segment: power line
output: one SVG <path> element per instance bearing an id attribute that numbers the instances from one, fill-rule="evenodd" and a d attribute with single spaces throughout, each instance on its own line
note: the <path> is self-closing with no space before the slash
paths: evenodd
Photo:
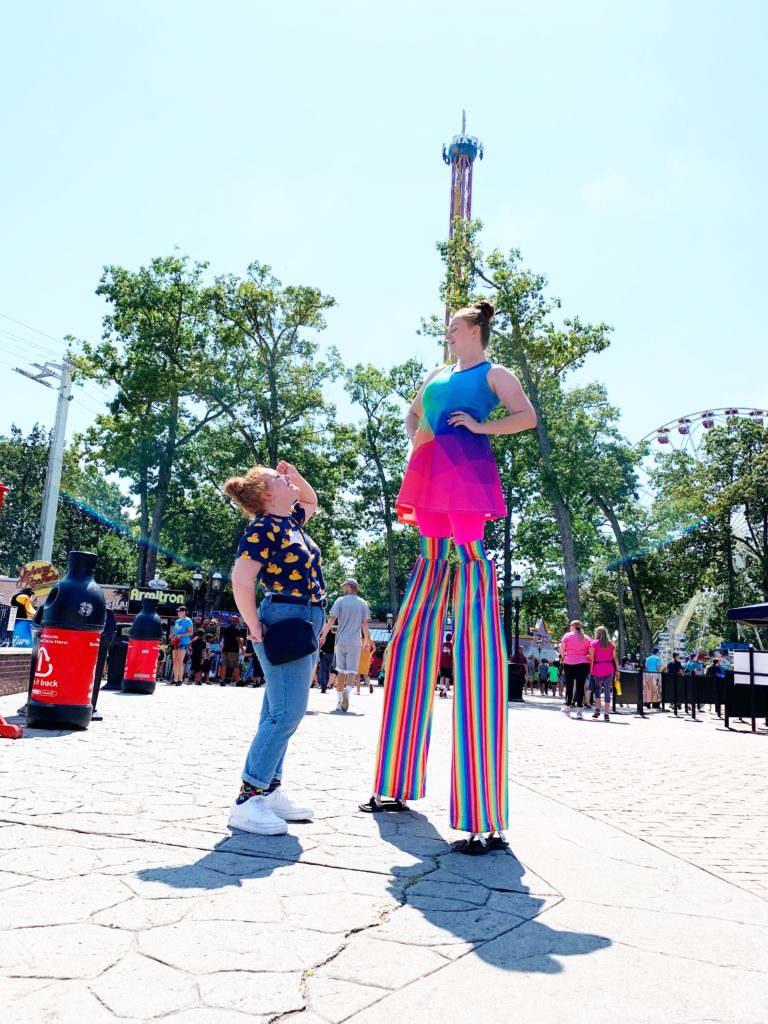
<path id="1" fill-rule="evenodd" d="M 61 342 L 61 339 L 51 335 L 41 330 L 23 322 L 17 320 L 4 313 L 0 312 L 0 317 L 4 318 L 25 328 L 57 342 Z"/>
<path id="2" fill-rule="evenodd" d="M 32 347 L 48 355 L 53 355 L 60 356 L 62 353 L 62 348 L 56 349 L 50 346 L 6 330 L 0 327 L 0 335 L 4 336 L 16 344 Z M 64 341 L 60 344 L 64 347 Z"/>
<path id="3" fill-rule="evenodd" d="M 82 394 L 86 395 L 92 400 L 97 403 L 107 404 L 110 399 L 108 393 L 96 391 L 95 388 L 90 388 L 81 381 L 77 381 L 77 386 L 80 390 Z M 0 336 L 0 351 L 9 354 L 15 358 L 19 357 L 18 347 L 11 345 Z M 2 360 L 1 361 L 15 369 L 15 364 L 8 363 Z M 26 344 L 26 339 L 18 339 L 21 341 Z M 0 330 L 0 335 L 8 333 Z M 60 358 L 61 353 L 57 354 Z"/>

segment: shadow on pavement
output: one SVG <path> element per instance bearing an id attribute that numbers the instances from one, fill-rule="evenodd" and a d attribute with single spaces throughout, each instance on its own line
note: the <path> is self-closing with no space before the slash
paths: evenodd
<path id="1" fill-rule="evenodd" d="M 136 872 L 136 877 L 146 882 L 162 883 L 172 888 L 185 889 L 214 890 L 232 886 L 239 887 L 244 878 L 268 877 L 277 869 L 295 864 L 299 859 L 303 849 L 298 839 L 290 834 L 264 837 L 241 832 L 235 832 L 223 839 L 209 852 L 192 864 L 176 866 L 149 868 Z M 236 849 L 229 845 L 234 839 L 239 840 Z"/>
<path id="2" fill-rule="evenodd" d="M 536 918 L 563 900 L 535 875 L 523 882 L 526 870 L 509 848 L 474 857 L 456 853 L 424 816 L 410 811 L 402 814 L 386 813 L 375 815 L 376 824 L 397 822 L 396 835 L 382 835 L 382 840 L 411 856 L 420 857 L 424 868 L 423 874 L 409 866 L 407 876 L 402 876 L 402 865 L 393 865 L 392 872 L 396 877 L 389 890 L 411 913 L 396 912 L 376 937 L 414 945 L 439 945 L 443 952 L 457 945 L 456 955 L 462 955 L 470 944 L 474 954 L 502 969 L 559 974 L 563 969 L 557 957 L 591 954 L 612 944 L 610 939 L 602 935 L 556 930 Z M 444 851 L 424 855 L 425 843 L 442 844 Z"/>

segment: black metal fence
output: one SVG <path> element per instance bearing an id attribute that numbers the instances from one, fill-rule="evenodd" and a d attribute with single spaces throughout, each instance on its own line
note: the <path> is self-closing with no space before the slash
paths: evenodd
<path id="1" fill-rule="evenodd" d="M 749 684 L 734 684 L 734 672 L 728 670 L 723 677 L 661 672 L 661 687 L 656 701 L 648 701 L 643 691 L 644 673 L 639 671 L 629 671 L 623 670 L 620 674 L 621 695 L 615 695 L 615 704 L 624 707 L 635 707 L 640 718 L 655 710 L 672 713 L 676 716 L 689 715 L 695 720 L 699 709 L 705 705 L 714 707 L 717 716 L 723 718 L 726 728 L 730 728 L 730 718 L 750 719 L 754 733 L 758 717 L 764 719 L 768 727 L 768 686 L 753 681 Z"/>

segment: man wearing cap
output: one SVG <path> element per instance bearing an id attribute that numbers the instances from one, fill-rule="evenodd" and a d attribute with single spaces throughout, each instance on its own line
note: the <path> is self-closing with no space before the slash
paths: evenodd
<path id="1" fill-rule="evenodd" d="M 368 625 L 369 613 L 368 605 L 358 594 L 359 587 L 356 580 L 350 578 L 345 581 L 342 587 L 343 596 L 337 599 L 332 606 L 328 619 L 322 629 L 319 640 L 321 648 L 329 630 L 338 622 L 335 649 L 337 676 L 337 709 L 346 712 L 349 706 L 349 700 L 364 642 L 367 650 L 372 648 Z"/>

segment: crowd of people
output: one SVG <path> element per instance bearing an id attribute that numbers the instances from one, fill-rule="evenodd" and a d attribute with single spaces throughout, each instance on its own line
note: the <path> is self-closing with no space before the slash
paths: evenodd
<path id="1" fill-rule="evenodd" d="M 188 616 L 186 607 L 179 607 L 175 621 L 166 626 L 158 660 L 157 679 L 171 685 L 214 685 L 258 688 L 265 684 L 264 671 L 247 628 L 237 614 L 224 613 L 218 617 Z M 366 602 L 359 598 L 356 580 L 347 580 L 343 587 L 343 595 L 334 605 L 320 647 L 320 653 L 310 687 L 337 693 L 337 710 L 348 711 L 350 697 L 353 692 L 360 696 L 362 686 L 374 693 L 374 683 L 382 684 L 385 644 L 371 641 L 368 625 L 370 614 Z M 352 620 L 356 606 L 345 600 L 351 596 L 361 604 L 356 631 L 359 637 L 352 654 L 337 642 L 342 620 L 347 629 L 346 637 L 355 636 Z M 348 667 L 354 663 L 354 671 Z"/>
<path id="2" fill-rule="evenodd" d="M 186 608 L 180 606 L 177 610 L 177 617 L 167 630 L 161 644 L 158 665 L 158 679 L 177 686 L 185 684 L 209 685 L 264 686 L 264 673 L 248 633 L 239 616 L 234 614 L 218 617 L 188 616 Z"/>

